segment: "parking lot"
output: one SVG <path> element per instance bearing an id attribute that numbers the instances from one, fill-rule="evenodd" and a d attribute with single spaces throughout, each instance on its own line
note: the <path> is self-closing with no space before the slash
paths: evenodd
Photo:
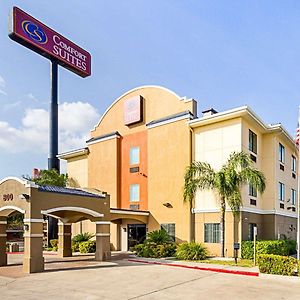
<path id="1" fill-rule="evenodd" d="M 22 255 L 9 255 L 10 266 L 0 268 L 0 291 L 1 299 L 112 299 L 233 299 L 300 299 L 300 278 L 284 278 L 280 276 L 252 277 L 239 275 L 225 274 L 166 266 L 135 263 L 128 261 L 126 255 L 119 254 L 114 256 L 112 262 L 95 262 L 92 255 L 77 256 L 62 260 L 54 255 L 45 255 L 45 272 L 28 275 L 21 273 L 21 265 Z"/>

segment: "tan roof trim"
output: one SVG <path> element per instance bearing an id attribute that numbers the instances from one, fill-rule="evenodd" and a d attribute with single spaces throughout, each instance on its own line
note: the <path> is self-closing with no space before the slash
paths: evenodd
<path id="1" fill-rule="evenodd" d="M 66 160 L 71 158 L 83 155 L 87 155 L 89 152 L 88 148 L 83 148 L 79 149 L 73 150 L 67 152 L 61 153 L 57 155 L 57 158 Z"/>

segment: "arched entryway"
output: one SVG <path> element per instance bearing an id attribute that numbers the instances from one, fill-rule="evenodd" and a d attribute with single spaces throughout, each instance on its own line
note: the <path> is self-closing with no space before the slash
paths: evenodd
<path id="1" fill-rule="evenodd" d="M 146 236 L 149 213 L 148 211 L 135 211 L 123 209 L 118 209 L 112 208 L 110 209 L 111 231 L 112 234 L 111 239 L 115 246 L 116 250 L 127 251 L 133 246 L 139 243 L 143 242 Z"/>
<path id="2" fill-rule="evenodd" d="M 110 224 L 109 220 L 110 212 L 110 200 L 107 194 L 91 192 L 84 190 L 46 186 L 39 186 L 27 181 L 16 178 L 5 178 L 0 183 L 0 266 L 7 265 L 6 244 L 6 218 L 11 212 L 16 211 L 24 214 L 24 248 L 23 271 L 27 273 L 39 272 L 44 270 L 43 247 L 43 215 L 48 215 L 59 219 L 59 255 L 62 257 L 71 256 L 71 224 L 81 220 L 88 219 L 96 224 L 96 250 L 95 259 L 100 261 L 110 259 Z"/>

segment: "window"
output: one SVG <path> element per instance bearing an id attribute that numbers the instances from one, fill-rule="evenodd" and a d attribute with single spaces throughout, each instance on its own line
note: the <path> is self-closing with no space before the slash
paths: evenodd
<path id="1" fill-rule="evenodd" d="M 130 165 L 135 165 L 140 163 L 140 148 L 138 147 L 131 147 L 130 150 Z"/>
<path id="2" fill-rule="evenodd" d="M 296 172 L 296 157 L 292 155 L 291 165 L 292 167 L 292 171 L 295 172 Z"/>
<path id="3" fill-rule="evenodd" d="M 294 205 L 296 204 L 296 190 L 295 189 L 291 189 L 291 204 Z"/>
<path id="4" fill-rule="evenodd" d="M 278 185 L 279 189 L 278 193 L 279 199 L 280 201 L 284 201 L 285 199 L 285 185 L 283 183 L 279 182 L 279 187 Z"/>
<path id="5" fill-rule="evenodd" d="M 279 161 L 282 163 L 286 162 L 285 161 L 285 148 L 280 142 L 279 145 Z"/>
<path id="6" fill-rule="evenodd" d="M 220 243 L 220 224 L 218 223 L 205 223 L 204 226 L 204 242 L 207 243 Z"/>
<path id="7" fill-rule="evenodd" d="M 251 184 L 249 184 L 249 195 L 253 197 L 257 197 L 257 189 Z"/>
<path id="8" fill-rule="evenodd" d="M 248 240 L 253 241 L 254 239 L 254 227 L 257 227 L 257 224 L 255 223 L 249 223 L 248 232 Z"/>
<path id="9" fill-rule="evenodd" d="M 131 185 L 130 186 L 130 202 L 136 202 L 140 201 L 140 185 L 138 184 L 133 184 Z"/>
<path id="10" fill-rule="evenodd" d="M 174 242 L 175 240 L 175 223 L 168 223 L 164 224 L 161 224 L 161 229 L 164 229 L 172 239 Z"/>
<path id="11" fill-rule="evenodd" d="M 257 154 L 257 135 L 253 132 L 250 130 L 249 131 L 249 150 L 254 153 Z"/>

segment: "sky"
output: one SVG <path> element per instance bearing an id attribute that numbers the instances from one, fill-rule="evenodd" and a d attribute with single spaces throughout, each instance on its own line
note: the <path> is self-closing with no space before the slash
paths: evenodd
<path id="1" fill-rule="evenodd" d="M 243 0 L 205 0 L 130 0 L 124 1 L 85 0 L 18 1 L 0 0 L 0 177 L 31 175 L 33 167 L 47 169 L 48 149 L 48 109 L 50 98 L 50 61 L 8 38 L 8 14 L 13 6 L 17 6 L 90 52 L 92 56 L 92 76 L 83 78 L 63 68 L 59 67 L 59 153 L 84 147 L 91 130 L 111 103 L 126 91 L 142 85 L 157 85 L 166 87 L 181 96 L 197 99 L 199 112 L 211 107 L 221 111 L 248 104 L 266 123 L 281 123 L 293 137 L 297 123 L 300 100 L 300 2 L 291 0 Z"/>

